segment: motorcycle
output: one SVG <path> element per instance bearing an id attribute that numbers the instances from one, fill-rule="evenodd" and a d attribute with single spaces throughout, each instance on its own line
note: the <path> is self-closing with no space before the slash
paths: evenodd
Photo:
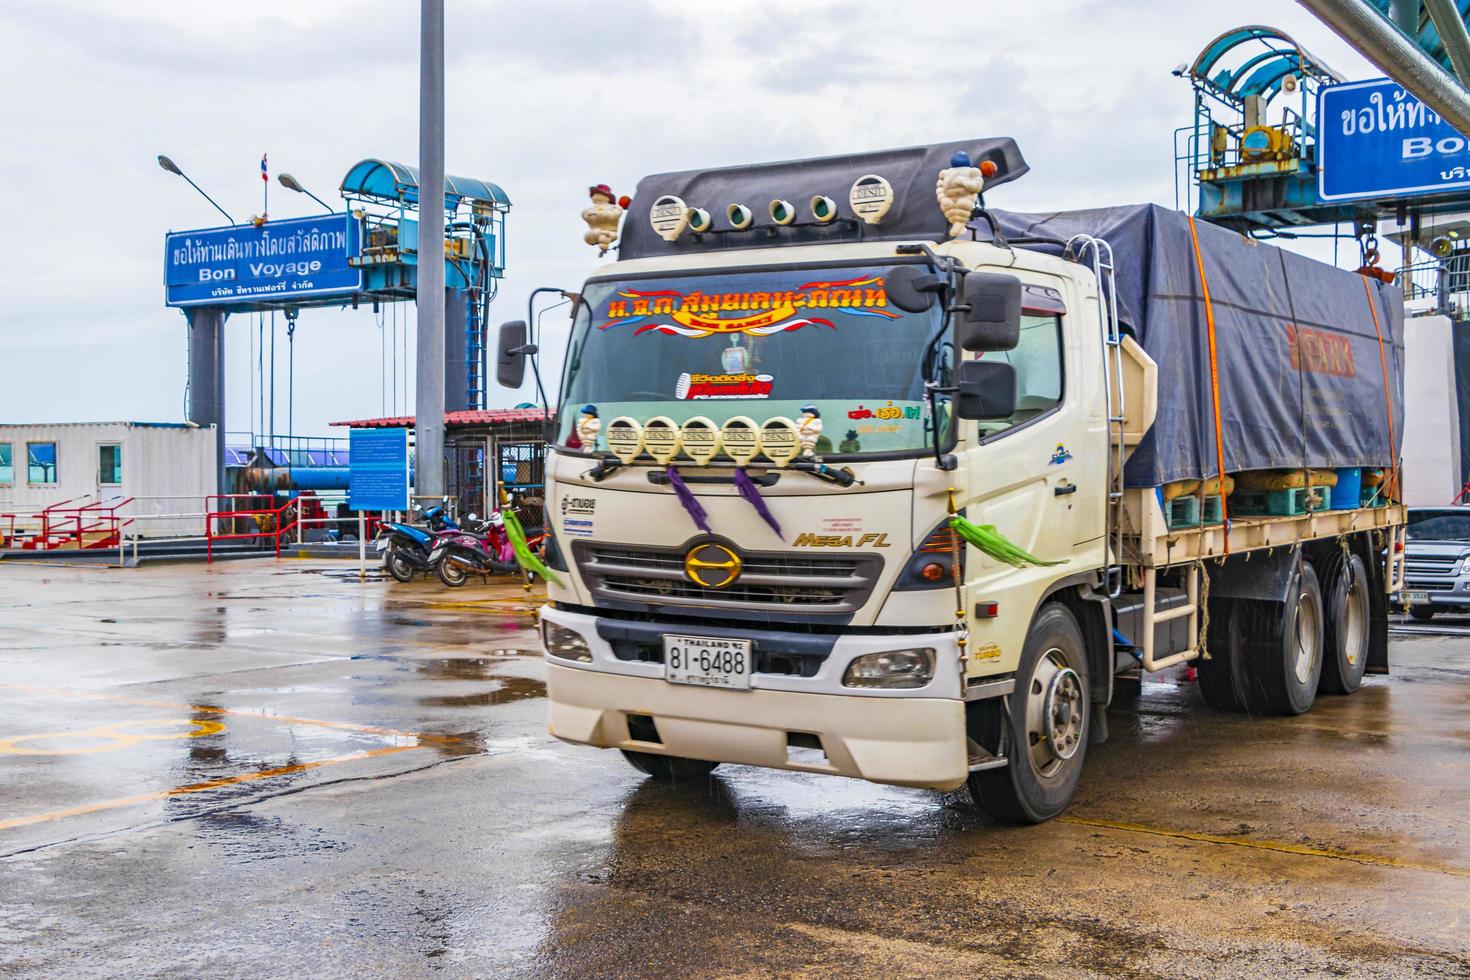
<path id="1" fill-rule="evenodd" d="M 385 522 L 375 545 L 377 552 L 383 556 L 383 564 L 393 578 L 402 583 L 411 582 L 417 573 L 432 570 L 431 555 L 439 538 L 445 534 L 457 532 L 460 526 L 446 513 L 447 498 L 426 511 L 416 504 L 414 510 L 419 512 L 427 525 L 427 529 L 412 524 L 400 522 Z"/>
<path id="2" fill-rule="evenodd" d="M 469 528 L 442 535 L 437 539 L 428 561 L 446 587 L 457 588 L 464 585 L 472 572 L 486 577 L 491 574 L 515 572 L 518 565 L 500 514 L 495 511 L 486 521 L 478 521 L 473 513 L 468 517 Z"/>

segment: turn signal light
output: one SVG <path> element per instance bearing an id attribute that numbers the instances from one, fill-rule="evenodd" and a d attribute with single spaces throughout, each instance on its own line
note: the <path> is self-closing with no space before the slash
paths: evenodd
<path id="1" fill-rule="evenodd" d="M 945 577 L 946 569 L 945 565 L 937 562 L 931 562 L 924 565 L 921 571 L 921 575 L 925 580 L 932 581 L 940 581 Z"/>
<path id="2" fill-rule="evenodd" d="M 957 537 L 946 519 L 937 526 L 918 545 L 902 571 L 894 587 L 895 591 L 933 590 L 953 585 L 953 564 L 957 550 L 963 571 L 964 550 L 962 546 L 957 548 Z"/>

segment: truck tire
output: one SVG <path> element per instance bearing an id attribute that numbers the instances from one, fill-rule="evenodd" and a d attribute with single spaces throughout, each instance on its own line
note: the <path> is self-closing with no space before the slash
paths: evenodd
<path id="1" fill-rule="evenodd" d="M 719 763 L 672 756 L 666 756 L 628 750 L 620 750 L 628 762 L 636 769 L 663 783 L 676 783 L 685 782 L 694 783 L 706 781 L 713 770 L 718 767 Z"/>
<path id="2" fill-rule="evenodd" d="M 1238 712 L 1244 710 L 1246 685 L 1242 613 L 1237 602 L 1226 599 L 1215 599 L 1210 602 L 1208 632 L 1206 638 L 1206 649 L 1210 659 L 1201 658 L 1191 663 L 1197 666 L 1199 687 L 1205 702 L 1216 711 Z"/>
<path id="3" fill-rule="evenodd" d="M 1254 601 L 1243 602 L 1245 641 L 1245 687 L 1243 709 L 1253 713 L 1296 715 L 1308 710 L 1315 699 L 1322 668 L 1324 638 L 1322 597 L 1315 568 L 1308 562 L 1303 562 L 1292 578 L 1286 602 Z"/>
<path id="4" fill-rule="evenodd" d="M 1324 657 L 1319 690 L 1323 693 L 1341 695 L 1353 693 L 1360 687 L 1366 669 L 1370 634 L 1370 601 L 1367 569 L 1361 557 L 1354 552 L 1339 553 L 1324 564 L 1326 601 Z"/>
<path id="5" fill-rule="evenodd" d="M 1068 805 L 1078 784 L 1086 752 L 1091 709 L 1085 638 L 1072 612 L 1061 604 L 1049 603 L 1041 608 L 1030 628 L 1016 676 L 1016 687 L 1008 697 L 1006 767 L 970 773 L 967 783 L 976 805 L 1001 823 L 1035 824 L 1054 818 Z"/>

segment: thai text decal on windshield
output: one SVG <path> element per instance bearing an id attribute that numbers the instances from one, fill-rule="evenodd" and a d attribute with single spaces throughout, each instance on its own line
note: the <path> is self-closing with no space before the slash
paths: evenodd
<path id="1" fill-rule="evenodd" d="M 804 283 L 792 290 L 767 292 L 751 291 L 720 293 L 693 292 L 620 290 L 608 304 L 601 330 L 638 324 L 634 336 L 650 331 L 699 339 L 717 334 L 746 334 L 760 337 L 816 325 L 837 330 L 830 320 L 798 311 L 828 309 L 850 315 L 897 319 L 902 315 L 888 310 L 883 277 L 874 276 L 851 280 Z"/>

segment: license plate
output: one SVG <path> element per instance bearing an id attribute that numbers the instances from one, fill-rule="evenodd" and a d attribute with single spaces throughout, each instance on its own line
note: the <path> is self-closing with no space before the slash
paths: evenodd
<path id="1" fill-rule="evenodd" d="M 388 539 L 384 538 L 385 539 L 379 539 L 375 544 L 376 551 L 380 553 L 386 552 L 390 543 Z"/>
<path id="2" fill-rule="evenodd" d="M 1402 601 L 1411 604 L 1428 604 L 1430 601 L 1430 594 L 1426 591 L 1408 591 L 1401 594 Z"/>
<path id="3" fill-rule="evenodd" d="M 666 680 L 673 683 L 733 689 L 750 689 L 752 647 L 751 640 L 675 635 L 664 635 L 665 672 Z"/>

